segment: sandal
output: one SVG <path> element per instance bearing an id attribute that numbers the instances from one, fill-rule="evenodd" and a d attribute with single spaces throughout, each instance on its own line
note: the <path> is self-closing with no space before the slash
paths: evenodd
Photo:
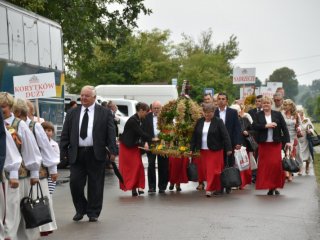
<path id="1" fill-rule="evenodd" d="M 200 190 L 198 191 L 203 190 L 205 189 L 205 185 L 203 183 L 199 183 L 199 184 L 196 188 L 196 190 Z"/>

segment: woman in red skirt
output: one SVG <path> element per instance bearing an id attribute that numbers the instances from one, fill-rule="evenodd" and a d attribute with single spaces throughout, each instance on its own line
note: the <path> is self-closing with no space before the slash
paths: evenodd
<path id="1" fill-rule="evenodd" d="M 267 195 L 271 195 L 275 194 L 279 196 L 280 192 L 276 189 L 283 188 L 285 181 L 285 174 L 282 167 L 282 158 L 281 156 L 282 142 L 284 142 L 286 147 L 291 147 L 289 133 L 284 119 L 281 113 L 276 111 L 271 110 L 272 103 L 272 99 L 266 96 L 262 98 L 262 105 L 263 111 L 257 113 L 252 126 L 257 133 L 256 139 L 259 144 L 258 150 L 259 160 L 257 173 L 256 188 L 257 190 L 262 189 L 269 189 Z"/>
<path id="2" fill-rule="evenodd" d="M 191 153 L 197 150 L 200 150 L 200 155 L 201 161 L 204 165 L 205 173 L 205 178 L 207 182 L 206 191 L 206 196 L 211 197 L 212 193 L 220 194 L 221 188 L 221 182 L 220 177 L 221 173 L 224 168 L 224 151 L 226 149 L 227 155 L 231 155 L 232 151 L 231 142 L 226 128 L 222 120 L 218 117 L 214 117 L 214 113 L 215 107 L 211 104 L 203 104 L 203 108 L 204 116 L 197 121 L 193 134 L 190 146 L 192 151 Z"/>
<path id="3" fill-rule="evenodd" d="M 180 183 L 188 183 L 187 171 L 187 167 L 189 162 L 189 158 L 185 157 L 169 157 L 169 183 L 170 181 L 169 190 L 173 191 L 172 190 L 174 189 L 174 185 L 176 185 L 176 191 L 181 191 Z"/>
<path id="4" fill-rule="evenodd" d="M 144 103 L 138 103 L 136 106 L 137 113 L 130 117 L 127 121 L 125 125 L 123 133 L 120 137 L 119 160 L 119 170 L 123 178 L 124 183 L 120 183 L 120 187 L 123 191 L 132 190 L 132 196 L 137 196 L 144 193 L 145 181 L 144 167 L 142 162 L 141 153 L 139 147 L 142 142 L 146 142 L 144 147 L 148 149 L 148 142 L 152 140 L 150 136 L 142 129 L 142 121 L 145 117 L 149 110 L 149 106 Z"/>

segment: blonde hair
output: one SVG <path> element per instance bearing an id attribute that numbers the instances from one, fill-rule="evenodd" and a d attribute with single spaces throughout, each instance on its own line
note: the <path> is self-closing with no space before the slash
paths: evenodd
<path id="1" fill-rule="evenodd" d="M 297 111 L 297 109 L 295 103 L 290 99 L 285 99 L 283 103 L 283 105 L 289 105 L 291 106 L 291 110 L 290 110 L 292 115 L 296 115 Z"/>
<path id="2" fill-rule="evenodd" d="M 28 113 L 29 109 L 25 100 L 21 99 L 16 99 L 16 100 L 13 106 L 12 111 L 14 114 L 18 113 L 21 115 L 19 116 L 27 117 L 28 115 Z"/>
<path id="3" fill-rule="evenodd" d="M 15 102 L 13 97 L 10 93 L 4 92 L 0 92 L 0 105 L 7 104 L 10 108 L 11 109 L 13 107 L 14 103 Z"/>
<path id="4" fill-rule="evenodd" d="M 267 96 L 263 96 L 261 101 L 262 103 L 267 102 L 271 103 L 272 105 L 273 103 L 273 99 L 271 97 Z"/>

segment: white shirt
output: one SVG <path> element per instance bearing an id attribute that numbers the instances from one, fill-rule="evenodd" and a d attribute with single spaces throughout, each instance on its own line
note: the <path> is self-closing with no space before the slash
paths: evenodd
<path id="1" fill-rule="evenodd" d="M 158 120 L 158 117 L 154 115 L 153 116 L 153 126 L 154 136 L 157 137 L 160 131 L 159 132 L 157 124 Z"/>
<path id="2" fill-rule="evenodd" d="M 42 164 L 46 167 L 48 168 L 49 174 L 56 174 L 57 172 L 57 165 L 59 164 L 60 160 L 60 156 L 50 147 L 50 143 L 48 138 L 43 128 L 40 123 L 36 122 L 34 127 L 34 131 L 37 143 L 40 150 L 40 153 L 42 157 Z M 27 126 L 29 126 L 31 121 L 28 117 L 26 122 Z"/>
<path id="3" fill-rule="evenodd" d="M 95 104 L 94 104 L 88 107 L 88 118 L 89 118 L 88 122 L 87 137 L 84 139 L 83 140 L 80 136 L 80 131 L 83 118 L 83 117 L 85 113 L 86 107 L 82 106 L 81 109 L 80 119 L 79 126 L 79 145 L 80 147 L 89 146 L 93 146 L 93 140 L 92 135 L 94 116 L 94 112 Z"/>
<path id="4" fill-rule="evenodd" d="M 219 107 L 219 115 L 220 119 L 222 119 L 225 125 L 226 115 L 226 111 L 227 107 L 225 107 L 224 110 L 221 110 Z"/>
<path id="5" fill-rule="evenodd" d="M 268 128 L 268 134 L 266 142 L 273 142 L 273 130 L 272 128 Z M 265 116 L 266 122 L 267 124 L 272 122 L 271 115 L 269 116 Z"/>
<path id="6" fill-rule="evenodd" d="M 24 121 L 20 121 L 18 128 L 18 134 L 20 138 L 22 143 L 21 146 L 21 151 L 22 159 L 24 163 L 26 168 L 30 171 L 31 178 L 39 178 L 39 172 L 42 158 L 36 141 L 35 138 L 29 128 Z M 9 124 L 11 126 L 15 117 L 11 112 L 11 116 L 9 118 L 5 119 L 5 123 Z"/>
<path id="7" fill-rule="evenodd" d="M 59 155 L 60 155 L 60 151 L 58 143 L 52 139 L 49 140 L 50 144 L 55 152 Z"/>
<path id="8" fill-rule="evenodd" d="M 211 122 L 206 122 L 205 120 L 202 132 L 202 142 L 201 149 L 208 149 L 207 140 L 208 133 Z"/>
<path id="9" fill-rule="evenodd" d="M 10 179 L 18 179 L 19 177 L 18 171 L 22 162 L 22 158 L 20 153 L 11 135 L 7 129 L 5 129 L 6 135 L 6 156 L 4 166 L 4 170 L 10 174 Z"/>

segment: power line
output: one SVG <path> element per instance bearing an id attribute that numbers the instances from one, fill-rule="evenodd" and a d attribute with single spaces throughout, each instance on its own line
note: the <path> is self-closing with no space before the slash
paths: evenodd
<path id="1" fill-rule="evenodd" d="M 308 72 L 303 73 L 296 75 L 297 77 L 300 76 L 311 74 L 316 72 L 320 72 L 320 69 L 318 69 Z"/>
<path id="2" fill-rule="evenodd" d="M 269 61 L 251 62 L 251 63 L 250 62 L 244 63 L 236 63 L 234 64 L 252 64 L 250 65 L 259 64 L 264 64 L 279 63 L 291 61 L 298 61 L 308 59 L 320 57 L 320 54 L 316 54 L 318 55 L 313 55 L 304 57 L 294 58 L 285 59 L 281 60 Z"/>

